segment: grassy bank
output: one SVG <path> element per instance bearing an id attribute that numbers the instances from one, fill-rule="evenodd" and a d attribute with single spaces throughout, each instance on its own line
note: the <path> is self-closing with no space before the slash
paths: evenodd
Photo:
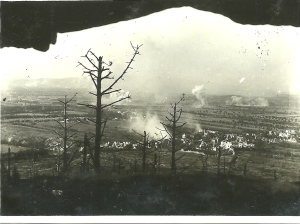
<path id="1" fill-rule="evenodd" d="M 3 187 L 2 196 L 2 215 L 296 215 L 300 215 L 299 185 L 295 183 L 262 180 L 246 177 L 229 177 L 206 174 L 173 176 L 167 175 L 132 175 L 122 176 L 115 174 L 107 175 L 84 175 L 66 179 L 54 177 L 41 176 L 30 179 L 21 180 L 17 186 Z M 61 190 L 62 195 L 54 195 L 52 190 Z"/>

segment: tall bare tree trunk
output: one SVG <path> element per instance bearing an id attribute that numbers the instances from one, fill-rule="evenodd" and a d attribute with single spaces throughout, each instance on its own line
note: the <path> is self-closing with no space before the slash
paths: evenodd
<path id="1" fill-rule="evenodd" d="M 176 105 L 175 103 L 173 110 L 173 116 L 174 118 L 172 122 L 172 149 L 171 154 L 172 152 L 171 161 L 171 169 L 173 174 L 177 173 L 176 172 L 175 156 L 176 148 L 176 143 L 175 139 L 176 133 L 176 119 L 175 121 L 176 113 Z"/>
<path id="2" fill-rule="evenodd" d="M 116 170 L 116 156 L 114 153 L 113 158 L 113 172 L 117 171 Z"/>
<path id="3" fill-rule="evenodd" d="M 160 160 L 161 162 L 160 158 L 161 158 L 159 153 L 158 160 L 158 174 L 160 174 L 160 167 L 161 163 Z"/>
<path id="4" fill-rule="evenodd" d="M 224 176 L 225 174 L 226 167 L 225 160 L 225 153 L 224 155 L 224 159 L 223 157 L 224 161 L 223 160 L 224 164 L 224 171 L 223 169 L 224 172 Z"/>
<path id="5" fill-rule="evenodd" d="M 67 109 L 66 111 L 67 103 L 66 96 L 65 94 L 64 105 L 64 141 L 63 158 L 63 171 L 65 172 L 67 169 L 67 154 L 66 156 L 67 150 Z"/>
<path id="6" fill-rule="evenodd" d="M 97 89 L 97 95 L 96 114 L 96 126 L 95 141 L 95 145 L 94 164 L 95 172 L 100 172 L 100 147 L 102 135 L 101 131 L 102 123 L 102 94 L 101 90 L 102 84 L 102 57 L 99 57 L 98 64 L 98 69 L 97 84 L 98 82 Z"/>
<path id="7" fill-rule="evenodd" d="M 134 171 L 136 174 L 137 170 L 137 159 L 135 157 L 134 162 Z"/>
<path id="8" fill-rule="evenodd" d="M 61 171 L 63 171 L 63 173 L 67 172 L 68 168 L 67 152 L 68 150 L 75 142 L 70 143 L 72 144 L 67 144 L 67 142 L 76 134 L 69 134 L 69 129 L 75 125 L 79 123 L 79 122 L 73 124 L 68 127 L 67 123 L 68 117 L 67 112 L 67 108 L 69 103 L 72 102 L 76 95 L 76 93 L 73 97 L 68 100 L 67 101 L 67 97 L 65 94 L 64 100 L 59 100 L 60 104 L 61 102 L 63 106 L 63 115 L 62 120 L 63 118 L 63 123 L 62 125 L 60 120 L 55 120 L 61 127 L 63 129 L 63 133 L 59 133 L 58 131 L 54 130 L 58 137 L 63 140 L 63 144 L 62 161 L 62 166 Z"/>
<path id="9" fill-rule="evenodd" d="M 118 162 L 118 174 L 122 173 L 121 172 L 121 159 L 119 157 Z"/>
<path id="10" fill-rule="evenodd" d="M 185 154 L 176 159 L 175 155 L 177 150 L 176 149 L 176 139 L 179 133 L 181 132 L 177 131 L 187 123 L 185 122 L 181 122 L 179 121 L 181 117 L 182 113 L 182 109 L 178 110 L 177 109 L 177 105 L 182 101 L 184 101 L 184 95 L 186 94 L 183 94 L 181 99 L 173 104 L 171 104 L 172 109 L 173 107 L 173 112 L 169 112 L 170 117 L 166 117 L 166 118 L 169 123 L 170 124 L 167 124 L 160 122 L 164 127 L 165 130 L 171 138 L 171 170 L 172 174 L 176 174 L 176 161 L 182 158 Z M 168 129 L 169 127 L 171 130 L 170 132 Z"/>
<path id="11" fill-rule="evenodd" d="M 220 173 L 220 166 L 221 152 L 221 148 L 218 148 L 218 157 L 217 168 L 217 172 L 219 176 Z"/>
<path id="12" fill-rule="evenodd" d="M 144 132 L 143 141 L 142 156 L 142 171 L 145 172 L 146 166 L 146 155 L 147 139 L 147 135 L 145 130 Z"/>
<path id="13" fill-rule="evenodd" d="M 154 157 L 153 165 L 154 173 L 156 173 L 157 168 L 156 170 L 157 166 L 157 155 L 155 152 Z"/>
<path id="14" fill-rule="evenodd" d="M 10 178 L 10 175 L 11 171 L 10 173 L 11 168 L 10 164 L 11 154 L 11 150 L 9 146 L 8 151 L 8 171 L 7 169 L 8 173 L 8 178 Z"/>
<path id="15" fill-rule="evenodd" d="M 87 134 L 85 134 L 84 137 L 84 141 L 83 154 L 83 158 L 82 169 L 84 173 L 87 171 L 86 163 L 87 159 L 86 156 L 87 158 L 87 153 L 88 141 Z"/>
<path id="16" fill-rule="evenodd" d="M 122 73 L 118 78 L 114 79 L 114 77 L 110 76 L 112 73 L 110 70 L 111 62 L 108 63 L 104 61 L 102 56 L 98 57 L 89 49 L 87 53 L 83 56 L 89 63 L 88 67 L 80 62 L 77 63 L 84 69 L 83 73 L 89 75 L 96 89 L 96 93 L 88 92 L 96 97 L 96 105 L 86 104 L 79 104 L 96 110 L 96 120 L 94 121 L 95 125 L 95 145 L 93 158 L 94 172 L 99 173 L 101 168 L 100 160 L 101 142 L 106 124 L 107 118 L 104 122 L 103 117 L 103 109 L 111 106 L 126 99 L 130 99 L 130 94 L 103 106 L 102 101 L 102 97 L 105 95 L 109 95 L 112 93 L 120 93 L 122 89 L 114 89 L 115 84 L 119 81 L 123 79 L 124 75 L 128 72 L 128 69 L 132 69 L 131 65 L 135 57 L 140 54 L 138 49 L 143 45 L 139 45 L 135 47 L 131 44 L 134 51 L 134 53 L 131 59 Z M 102 87 L 102 81 L 105 80 L 110 80 L 115 79 L 108 87 Z M 106 71 L 109 73 L 101 74 Z M 96 60 L 98 64 L 95 63 L 95 58 Z M 90 65 L 93 68 L 89 68 Z"/>

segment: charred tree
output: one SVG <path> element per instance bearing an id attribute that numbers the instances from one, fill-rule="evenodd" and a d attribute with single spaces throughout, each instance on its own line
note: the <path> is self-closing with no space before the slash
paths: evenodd
<path id="1" fill-rule="evenodd" d="M 137 160 L 135 156 L 134 161 L 134 173 L 138 172 L 137 171 Z"/>
<path id="2" fill-rule="evenodd" d="M 11 168 L 10 164 L 11 156 L 11 150 L 9 146 L 8 151 L 8 164 L 7 173 L 9 180 L 11 176 L 11 171 L 10 173 Z"/>
<path id="3" fill-rule="evenodd" d="M 142 169 L 143 173 L 145 171 L 146 163 L 146 149 L 148 145 L 148 143 L 147 134 L 145 130 L 144 132 L 143 140 L 142 153 L 142 165 L 143 169 L 142 167 L 143 171 Z"/>
<path id="4" fill-rule="evenodd" d="M 84 135 L 84 139 L 83 144 L 84 142 L 83 149 L 83 156 L 82 167 L 82 171 L 85 173 L 87 170 L 87 152 L 89 144 L 89 140 L 88 139 L 87 134 Z"/>
<path id="5" fill-rule="evenodd" d="M 121 162 L 121 158 L 119 158 L 118 161 L 118 174 L 122 173 L 121 172 L 121 167 L 122 163 Z"/>
<path id="6" fill-rule="evenodd" d="M 208 171 L 208 154 L 204 155 L 206 156 L 203 156 L 202 161 L 202 171 L 205 173 L 209 172 Z"/>
<path id="7" fill-rule="evenodd" d="M 246 176 L 247 172 L 247 164 L 245 162 L 243 169 L 243 175 Z"/>
<path id="8" fill-rule="evenodd" d="M 133 130 L 135 133 L 141 137 L 142 137 L 143 140 L 141 141 L 140 142 L 132 139 L 131 140 L 137 144 L 138 144 L 141 149 L 141 152 L 140 152 L 142 159 L 142 172 L 145 172 L 147 169 L 147 159 L 149 154 L 150 154 L 157 150 L 150 147 L 148 146 L 155 142 L 155 140 L 150 140 L 149 138 L 149 134 L 151 133 L 148 133 L 145 131 L 141 134 Z M 156 141 L 160 141 L 161 139 L 160 140 L 156 140 Z"/>
<path id="9" fill-rule="evenodd" d="M 113 156 L 113 172 L 115 172 L 116 168 L 116 161 L 117 159 L 115 153 Z"/>
<path id="10" fill-rule="evenodd" d="M 156 173 L 157 161 L 157 154 L 156 153 L 154 154 L 153 167 L 154 173 Z"/>
<path id="11" fill-rule="evenodd" d="M 178 158 L 175 157 L 176 152 L 179 150 L 176 146 L 176 141 L 181 133 L 180 130 L 186 123 L 187 122 L 182 122 L 180 121 L 182 113 L 182 109 L 178 109 L 178 105 L 183 101 L 184 101 L 184 93 L 183 95 L 179 101 L 174 103 L 175 104 L 171 104 L 172 110 L 172 112 L 169 112 L 169 117 L 166 116 L 167 122 L 168 123 L 165 123 L 161 122 L 166 132 L 167 132 L 171 139 L 171 170 L 173 174 L 176 174 L 176 161 L 177 161 L 182 158 L 185 154 L 184 154 Z"/>
<path id="12" fill-rule="evenodd" d="M 63 113 L 64 113 L 63 117 L 63 121 L 55 120 L 61 127 L 63 129 L 63 133 L 61 133 L 55 130 L 54 131 L 58 137 L 62 139 L 63 141 L 63 156 L 62 161 L 63 159 L 63 164 L 62 171 L 65 172 L 68 170 L 68 165 L 67 152 L 75 143 L 75 141 L 72 141 L 72 139 L 75 135 L 76 133 L 71 134 L 69 133 L 71 128 L 75 125 L 79 123 L 80 122 L 76 122 L 72 124 L 68 125 L 67 126 L 68 120 L 67 109 L 69 105 L 74 99 L 76 97 L 76 93 L 73 97 L 68 100 L 67 101 L 67 97 L 65 94 L 64 100 L 59 100 L 59 101 L 63 106 Z M 70 141 L 70 145 L 69 143 Z"/>
<path id="13" fill-rule="evenodd" d="M 89 49 L 83 57 L 86 59 L 89 66 L 87 66 L 80 62 L 77 64 L 83 68 L 83 73 L 88 75 L 91 79 L 96 89 L 96 93 L 88 92 L 92 95 L 96 97 L 96 105 L 88 104 L 80 104 L 92 109 L 96 110 L 96 119 L 91 121 L 95 123 L 95 144 L 93 160 L 94 169 L 96 173 L 100 172 L 100 158 L 101 142 L 104 132 L 107 121 L 103 116 L 103 110 L 106 108 L 131 97 L 130 95 L 125 96 L 120 98 L 119 99 L 108 104 L 104 104 L 102 99 L 106 95 L 113 93 L 120 93 L 122 89 L 114 89 L 115 85 L 121 80 L 122 80 L 129 69 L 132 69 L 131 65 L 134 61 L 135 57 L 140 54 L 139 50 L 142 45 L 133 46 L 131 43 L 131 46 L 134 51 L 133 55 L 129 62 L 127 62 L 127 66 L 119 77 L 115 79 L 110 75 L 113 73 L 110 69 L 112 62 L 107 63 L 103 60 L 103 56 L 98 56 Z M 103 88 L 103 82 L 107 80 L 115 80 L 105 88 Z"/>

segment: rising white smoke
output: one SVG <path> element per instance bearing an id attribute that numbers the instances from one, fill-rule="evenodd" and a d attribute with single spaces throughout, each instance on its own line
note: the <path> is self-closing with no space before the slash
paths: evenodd
<path id="1" fill-rule="evenodd" d="M 198 133 L 196 132 L 201 132 L 202 130 L 202 129 L 199 123 L 195 123 L 195 132 Z"/>
<path id="2" fill-rule="evenodd" d="M 267 100 L 263 98 L 259 97 L 255 99 L 255 103 L 256 105 L 254 106 L 269 106 L 269 104 Z"/>
<path id="3" fill-rule="evenodd" d="M 166 132 L 162 132 L 159 130 L 164 130 L 164 128 L 160 121 L 159 117 L 156 115 L 152 115 L 148 113 L 147 112 L 146 116 L 141 116 L 143 115 L 138 114 L 134 117 L 131 117 L 130 120 L 130 130 L 133 130 L 141 134 L 143 134 L 145 130 L 148 135 L 149 132 L 149 135 L 150 139 L 154 139 L 158 140 L 159 139 L 163 139 L 161 138 L 167 135 L 167 133 Z"/>
<path id="4" fill-rule="evenodd" d="M 198 108 L 200 108 L 204 106 L 205 104 L 205 93 L 204 86 L 202 85 L 196 85 L 192 90 L 192 94 L 195 95 L 198 100 L 198 101 L 194 106 Z"/>
<path id="5" fill-rule="evenodd" d="M 226 105 L 243 106 L 267 106 L 269 105 L 267 100 L 261 97 L 255 98 L 245 98 L 238 96 L 232 96 L 231 99 L 226 101 Z"/>
<path id="6" fill-rule="evenodd" d="M 189 129 L 192 133 L 197 133 L 203 131 L 203 129 L 202 129 L 200 124 L 195 122 L 196 123 L 190 122 L 192 123 L 187 123 L 185 127 Z"/>
<path id="7" fill-rule="evenodd" d="M 242 97 L 235 96 L 231 96 L 231 100 L 227 100 L 226 103 L 226 105 L 243 106 L 244 104 L 244 102 Z"/>

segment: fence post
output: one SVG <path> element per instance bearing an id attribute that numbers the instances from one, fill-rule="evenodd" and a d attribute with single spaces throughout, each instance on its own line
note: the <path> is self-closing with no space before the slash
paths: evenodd
<path id="1" fill-rule="evenodd" d="M 115 172 L 116 164 L 116 155 L 114 153 L 113 158 L 113 172 Z"/>
<path id="2" fill-rule="evenodd" d="M 218 148 L 218 158 L 217 169 L 217 173 L 219 176 L 220 172 L 220 164 L 221 152 L 221 148 Z"/>
<path id="3" fill-rule="evenodd" d="M 9 146 L 8 151 L 8 178 L 10 178 L 10 164 L 11 154 L 11 150 Z"/>
<path id="4" fill-rule="evenodd" d="M 147 160 L 146 165 L 146 170 L 148 173 L 148 165 L 149 165 Z"/>
<path id="5" fill-rule="evenodd" d="M 206 156 L 206 173 L 208 173 L 208 153 Z"/>
<path id="6" fill-rule="evenodd" d="M 274 170 L 274 180 L 277 180 L 278 179 L 276 170 Z"/>
<path id="7" fill-rule="evenodd" d="M 157 155 L 155 152 L 154 157 L 154 162 L 153 166 L 154 170 L 154 173 L 156 173 L 157 157 Z"/>
<path id="8" fill-rule="evenodd" d="M 120 175 L 121 169 L 121 159 L 119 157 L 118 164 L 118 172 Z"/>
<path id="9" fill-rule="evenodd" d="M 87 149 L 89 143 L 88 142 L 87 134 L 85 134 L 84 137 L 84 141 L 83 154 L 82 169 L 83 173 L 86 173 L 86 169 L 87 171 L 86 167 Z"/>
<path id="10" fill-rule="evenodd" d="M 160 154 L 158 157 L 158 174 L 160 174 Z"/>
<path id="11" fill-rule="evenodd" d="M 224 176 L 225 174 L 225 168 L 226 170 L 225 163 L 225 153 L 224 156 Z"/>

